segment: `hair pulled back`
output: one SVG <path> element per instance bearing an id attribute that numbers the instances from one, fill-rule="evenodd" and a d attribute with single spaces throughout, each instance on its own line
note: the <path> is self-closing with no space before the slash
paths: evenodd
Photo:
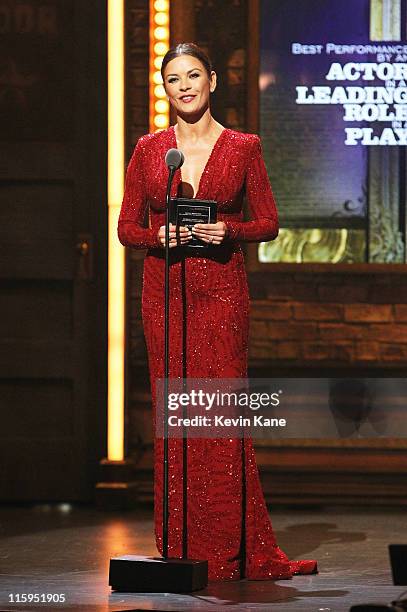
<path id="1" fill-rule="evenodd" d="M 161 75 L 164 82 L 164 71 L 167 64 L 173 59 L 182 55 L 191 55 L 200 61 L 205 68 L 209 79 L 211 78 L 212 65 L 211 61 L 205 51 L 193 42 L 188 42 L 184 43 L 180 43 L 170 48 L 164 56 L 161 67 Z"/>

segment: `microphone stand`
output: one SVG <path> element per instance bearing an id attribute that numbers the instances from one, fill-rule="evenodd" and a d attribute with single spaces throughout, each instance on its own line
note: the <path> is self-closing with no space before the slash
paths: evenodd
<path id="1" fill-rule="evenodd" d="M 185 534 L 185 527 L 183 531 L 183 558 L 168 558 L 168 525 L 169 519 L 168 496 L 168 387 L 169 377 L 169 287 L 170 283 L 169 272 L 170 256 L 169 247 L 170 203 L 171 187 L 176 169 L 183 164 L 183 154 L 176 149 L 170 149 L 167 153 L 166 160 L 169 171 L 166 194 L 165 241 L 165 262 L 164 315 L 165 319 L 164 330 L 164 439 L 163 482 L 163 557 L 147 557 L 135 555 L 124 555 L 110 559 L 109 572 L 109 583 L 113 591 L 153 593 L 170 592 L 191 592 L 203 589 L 208 585 L 208 561 L 189 559 L 185 557 L 184 552 L 186 547 Z M 173 157 L 167 158 L 170 153 L 178 156 L 178 164 L 172 163 Z M 185 464 L 184 466 L 184 486 L 185 484 Z"/>

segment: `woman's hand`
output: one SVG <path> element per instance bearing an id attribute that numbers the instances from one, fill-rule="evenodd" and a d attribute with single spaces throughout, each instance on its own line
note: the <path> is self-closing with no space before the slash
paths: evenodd
<path id="1" fill-rule="evenodd" d="M 192 236 L 191 232 L 188 227 L 181 226 L 178 228 L 178 232 L 176 226 L 170 223 L 169 230 L 169 238 L 170 236 L 169 245 L 169 249 L 178 246 L 187 244 L 191 240 Z M 159 241 L 162 247 L 165 247 L 165 226 L 161 226 L 159 229 L 158 236 Z"/>
<path id="2" fill-rule="evenodd" d="M 214 224 L 196 224 L 192 227 L 192 231 L 193 235 L 207 243 L 215 245 L 219 245 L 225 238 L 227 231 L 226 225 L 222 220 Z"/>

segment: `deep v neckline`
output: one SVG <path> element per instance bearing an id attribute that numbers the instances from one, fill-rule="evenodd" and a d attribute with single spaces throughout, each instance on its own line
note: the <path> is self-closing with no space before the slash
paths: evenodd
<path id="1" fill-rule="evenodd" d="M 225 132 L 227 132 L 228 128 L 223 128 L 222 132 L 219 135 L 212 148 L 209 156 L 206 163 L 199 180 L 197 192 L 194 194 L 193 199 L 197 199 L 200 194 L 202 188 L 203 182 L 204 177 L 207 175 L 209 167 L 215 152 L 218 147 L 223 139 Z M 179 149 L 174 125 L 171 126 L 173 139 L 175 143 L 175 148 Z M 179 182 L 182 185 L 182 171 L 180 167 Z"/>

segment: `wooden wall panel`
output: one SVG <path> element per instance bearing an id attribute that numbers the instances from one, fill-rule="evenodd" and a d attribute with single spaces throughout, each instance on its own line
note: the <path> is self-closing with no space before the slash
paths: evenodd
<path id="1" fill-rule="evenodd" d="M 7 428 L 0 433 L 0 437 L 26 437 L 31 439 L 40 438 L 47 440 L 52 439 L 57 440 L 63 438 L 69 438 L 75 435 L 75 413 L 73 408 L 72 385 L 71 381 L 62 379 L 56 380 L 26 379 L 20 378 L 17 385 L 15 380 L 1 380 L 0 385 L 0 409 L 3 414 L 11 405 L 14 409 L 9 412 Z"/>
<path id="2" fill-rule="evenodd" d="M 66 282 L 43 283 L 33 282 L 24 282 L 11 280 L 2 282 L 0 286 L 0 297 L 3 315 L 0 319 L 0 337 L 32 340 L 51 341 L 57 337 L 63 341 L 68 341 L 72 336 L 73 328 L 72 289 L 70 283 Z"/>
<path id="3" fill-rule="evenodd" d="M 55 0 L 45 3 L 29 0 L 18 2 L 14 0 L 2 0 L 0 6 L 1 105 L 0 122 L 0 132 L 3 139 L 15 142 L 22 141 L 60 141 L 65 142 L 74 138 L 74 71 L 75 3 L 64 0 Z M 47 89 L 50 95 L 45 95 Z"/>
<path id="4" fill-rule="evenodd" d="M 0 186 L 0 273 L 3 278 L 41 278 L 72 279 L 76 273 L 74 265 L 76 260 L 75 243 L 74 210 L 74 184 L 52 184 L 41 182 L 32 183 L 26 180 L 21 181 L 4 181 Z"/>
<path id="5" fill-rule="evenodd" d="M 8 501 L 55 500 L 89 501 L 93 498 L 98 460 L 105 455 L 106 393 L 107 198 L 106 190 L 106 2 L 72 0 L 22 1 L 0 0 L 0 403 L 2 416 L 0 454 L 0 499 Z M 77 247 L 84 242 L 88 245 L 87 255 Z"/>

